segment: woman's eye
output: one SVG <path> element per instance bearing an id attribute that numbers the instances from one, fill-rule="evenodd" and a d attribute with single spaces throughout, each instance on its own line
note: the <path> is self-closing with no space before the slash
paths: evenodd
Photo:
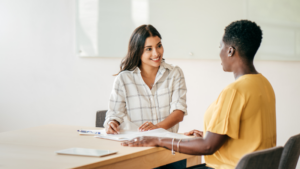
<path id="1" fill-rule="evenodd" d="M 147 48 L 146 51 L 151 51 L 151 48 Z"/>
<path id="2" fill-rule="evenodd" d="M 163 47 L 162 46 L 162 44 L 158 45 L 159 48 Z"/>

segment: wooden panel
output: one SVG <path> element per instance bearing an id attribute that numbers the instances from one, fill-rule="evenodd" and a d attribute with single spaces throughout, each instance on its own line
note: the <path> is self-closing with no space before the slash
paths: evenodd
<path id="1" fill-rule="evenodd" d="M 97 167 L 97 164 L 94 164 L 86 166 L 79 167 L 76 169 L 84 169 L 88 168 L 95 169 L 121 169 L 119 168 L 126 169 L 130 169 L 137 168 L 148 169 L 155 168 L 161 166 L 178 161 L 188 158 L 187 160 L 189 165 L 190 166 L 197 165 L 198 163 L 198 156 L 190 156 L 183 154 L 178 153 L 174 155 L 171 154 L 171 151 L 167 150 L 163 151 L 161 151 L 157 153 L 148 154 L 140 157 L 138 157 L 128 160 L 123 161 L 109 165 L 104 166 L 100 167 Z"/>

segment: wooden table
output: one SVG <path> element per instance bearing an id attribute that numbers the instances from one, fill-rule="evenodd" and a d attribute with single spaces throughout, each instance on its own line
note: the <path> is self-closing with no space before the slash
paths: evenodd
<path id="1" fill-rule="evenodd" d="M 97 129 L 93 127 L 73 126 L 61 125 L 46 125 L 32 128 L 0 133 L 0 168 L 10 168 L 39 169 L 83 168 L 95 168 L 100 169 L 104 168 L 115 169 L 124 169 L 128 168 L 132 169 L 136 168 L 141 169 L 153 168 L 177 161 L 184 159 L 187 159 L 187 167 L 202 163 L 200 156 L 194 156 L 177 153 L 175 155 L 171 155 L 171 151 L 164 148 L 150 147 L 122 147 L 119 142 L 95 138 L 92 136 L 82 136 L 77 133 L 77 129 Z M 118 150 L 117 154 L 104 157 L 89 157 L 81 156 L 61 155 L 55 154 L 56 151 L 73 147 L 96 149 Z"/>

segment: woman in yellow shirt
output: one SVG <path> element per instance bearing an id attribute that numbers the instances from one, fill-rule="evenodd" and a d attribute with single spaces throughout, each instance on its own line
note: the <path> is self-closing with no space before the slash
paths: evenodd
<path id="1" fill-rule="evenodd" d="M 259 150 L 265 149 L 276 146 L 276 122 L 275 95 L 272 87 L 268 80 L 261 74 L 257 72 L 253 64 L 253 60 L 262 40 L 262 32 L 260 28 L 256 23 L 246 20 L 242 20 L 230 23 L 226 28 L 220 46 L 220 55 L 224 72 L 233 72 L 234 76 L 236 80 L 225 88 L 214 102 L 210 105 L 205 114 L 204 119 L 204 129 L 203 133 L 197 130 L 190 131 L 185 135 L 194 135 L 199 137 L 193 139 L 183 140 L 180 142 L 176 139 L 149 137 L 138 138 L 128 142 L 122 143 L 125 146 L 158 146 L 172 149 L 181 153 L 197 155 L 205 155 L 206 168 L 225 169 L 233 169 L 243 155 Z M 177 149 L 178 142 L 180 147 Z"/>

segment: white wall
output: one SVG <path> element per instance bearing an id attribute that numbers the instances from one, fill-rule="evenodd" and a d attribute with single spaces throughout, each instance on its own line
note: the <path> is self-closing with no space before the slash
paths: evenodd
<path id="1" fill-rule="evenodd" d="M 112 74 L 118 72 L 120 59 L 98 58 L 78 58 L 75 53 L 75 1 L 69 0 L 61 0 L 43 1 L 39 0 L 15 1 L 0 1 L 0 106 L 0 132 L 48 124 L 64 124 L 94 126 L 95 120 L 95 111 L 107 108 L 108 99 L 114 78 Z M 219 60 L 190 60 L 168 59 L 167 62 L 179 65 L 185 73 L 188 90 L 187 97 L 189 114 L 182 123 L 180 128 L 181 132 L 196 128 L 202 130 L 204 112 L 211 102 L 216 98 L 223 88 L 234 80 L 232 73 L 223 73 Z M 300 133 L 300 104 L 299 100 L 300 92 L 300 62 L 259 61 L 255 63 L 258 71 L 262 73 L 269 79 L 275 90 L 277 101 L 277 121 L 278 145 L 283 145 L 290 136 Z"/>

